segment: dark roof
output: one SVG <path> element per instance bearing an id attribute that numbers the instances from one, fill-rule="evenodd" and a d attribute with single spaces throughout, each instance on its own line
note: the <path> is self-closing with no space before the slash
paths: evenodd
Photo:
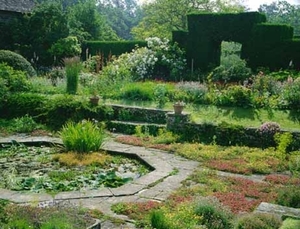
<path id="1" fill-rule="evenodd" d="M 33 8 L 35 4 L 34 5 L 34 0 L 0 0 L 0 10 L 4 11 L 17 12 L 23 13 L 30 12 Z"/>

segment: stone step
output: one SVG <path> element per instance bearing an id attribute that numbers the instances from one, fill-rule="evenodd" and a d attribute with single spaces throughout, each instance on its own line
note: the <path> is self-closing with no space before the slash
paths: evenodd
<path id="1" fill-rule="evenodd" d="M 255 212 L 266 213 L 274 214 L 279 216 L 282 218 L 290 217 L 300 219 L 300 209 L 296 208 L 287 207 L 279 205 L 263 202 L 256 208 Z"/>

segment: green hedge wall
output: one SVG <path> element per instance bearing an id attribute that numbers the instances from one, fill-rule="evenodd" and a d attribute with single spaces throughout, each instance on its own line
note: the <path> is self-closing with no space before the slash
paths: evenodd
<path id="1" fill-rule="evenodd" d="M 267 21 L 265 15 L 255 12 L 247 12 L 249 13 L 229 14 L 216 14 L 218 13 L 210 14 L 206 13 L 188 14 L 188 31 L 186 51 L 187 51 L 187 60 L 190 67 L 193 61 L 194 70 L 195 69 L 207 70 L 219 65 L 220 63 L 221 43 L 223 40 L 228 41 L 234 41 L 242 43 L 246 41 L 251 36 L 251 32 L 255 24 Z M 174 41 L 183 43 L 179 39 Z M 178 37 L 174 37 L 175 40 Z"/>
<path id="2" fill-rule="evenodd" d="M 173 32 L 173 41 L 177 42 L 180 46 L 185 48 L 189 67 L 193 66 L 194 69 L 199 69 L 203 71 L 209 71 L 220 64 L 221 41 L 233 41 L 242 43 L 241 58 L 246 60 L 249 67 L 255 70 L 259 67 L 266 67 L 271 70 L 286 69 L 290 67 L 289 64 L 292 59 L 293 67 L 300 70 L 300 44 L 299 39 L 293 38 L 293 28 L 287 25 L 271 24 L 266 23 L 266 16 L 258 12 L 245 12 L 247 13 L 228 14 L 212 13 L 188 14 L 188 32 L 184 31 L 177 31 Z"/>
<path id="3" fill-rule="evenodd" d="M 293 27 L 286 25 L 274 24 L 264 23 L 260 23 L 262 24 L 257 24 L 253 27 L 252 34 L 252 39 L 256 42 L 263 44 L 274 43 L 286 40 L 291 40 L 293 37 L 293 31 L 294 31 Z"/>
<path id="4" fill-rule="evenodd" d="M 136 46 L 143 47 L 147 45 L 147 41 L 87 41 L 82 44 L 82 59 L 85 60 L 89 55 L 94 56 L 94 55 L 103 54 L 105 59 L 107 59 L 109 55 L 113 55 L 118 56 L 122 54 L 127 52 L 131 52 Z"/>

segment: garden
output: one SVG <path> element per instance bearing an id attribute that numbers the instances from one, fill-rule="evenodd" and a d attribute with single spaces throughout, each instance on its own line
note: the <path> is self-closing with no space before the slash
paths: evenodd
<path id="1" fill-rule="evenodd" d="M 116 214 L 127 215 L 140 228 L 291 228 L 299 227 L 299 218 L 282 218 L 272 214 L 253 213 L 260 203 L 267 202 L 300 209 L 300 159 L 299 142 L 300 72 L 291 66 L 277 71 L 270 71 L 266 68 L 251 70 L 238 55 L 240 44 L 223 42 L 222 47 L 221 65 L 208 72 L 196 71 L 188 68 L 183 50 L 168 40 L 153 37 L 146 39 L 147 45 L 117 56 L 105 56 L 101 54 L 90 56 L 84 61 L 77 56 L 64 58 L 62 64 L 51 68 L 35 68 L 19 54 L 5 50 L 0 50 L 0 126 L 1 138 L 13 135 L 50 136 L 61 138 L 64 144 L 30 146 L 14 142 L 2 145 L 0 152 L 0 188 L 34 193 L 55 193 L 66 191 L 97 189 L 104 187 L 118 187 L 148 173 L 152 169 L 134 159 L 111 154 L 100 149 L 103 143 L 108 137 L 125 144 L 157 149 L 198 162 L 200 166 L 165 201 L 131 202 L 117 203 L 111 207 Z M 75 207 L 54 206 L 43 210 L 35 206 L 22 206 L 0 200 L 0 225 L 4 228 L 55 228 L 50 225 L 64 223 L 59 216 L 56 222 L 52 222 L 45 216 L 63 213 L 71 222 L 74 215 L 81 216 L 86 223 L 92 218 L 104 217 L 102 213 Z M 176 103 L 184 106 L 183 114 L 173 114 L 173 107 Z M 83 228 L 88 226 L 70 224 L 58 228 Z M 174 121 L 170 129 L 167 117 L 174 117 Z M 24 215 L 24 219 L 18 219 L 17 215 Z"/>

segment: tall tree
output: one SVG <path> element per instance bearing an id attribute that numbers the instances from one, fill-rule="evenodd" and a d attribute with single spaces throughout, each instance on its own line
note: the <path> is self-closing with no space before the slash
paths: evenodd
<path id="1" fill-rule="evenodd" d="M 259 7 L 258 11 L 264 13 L 267 17 L 267 21 L 271 23 L 282 24 L 287 24 L 293 27 L 294 29 L 294 34 L 300 36 L 300 5 L 293 5 L 289 3 L 286 1 L 280 1 L 276 2 L 272 2 L 271 4 L 264 4 Z"/>
<path id="2" fill-rule="evenodd" d="M 105 16 L 109 24 L 117 34 L 120 38 L 127 39 L 132 39 L 132 35 L 130 33 L 131 29 L 138 24 L 142 17 L 142 12 L 140 7 L 135 0 L 98 0 L 98 8 L 99 12 Z"/>
<path id="3" fill-rule="evenodd" d="M 152 36 L 171 38 L 171 34 L 173 30 L 187 30 L 187 19 L 186 15 L 195 11 L 202 12 L 240 12 L 245 10 L 245 7 L 241 4 L 239 0 L 173 0 L 156 0 L 156 1 L 146 4 L 143 7 L 144 13 L 145 15 L 142 20 L 137 26 L 132 29 L 132 33 L 136 39 L 143 39 L 147 37 Z"/>
<path id="4" fill-rule="evenodd" d="M 71 35 L 74 35 L 78 37 L 80 41 L 85 40 L 116 40 L 119 38 L 116 34 L 108 24 L 104 17 L 97 11 L 96 0 L 85 0 L 78 3 L 70 7 L 68 11 L 70 30 Z"/>

